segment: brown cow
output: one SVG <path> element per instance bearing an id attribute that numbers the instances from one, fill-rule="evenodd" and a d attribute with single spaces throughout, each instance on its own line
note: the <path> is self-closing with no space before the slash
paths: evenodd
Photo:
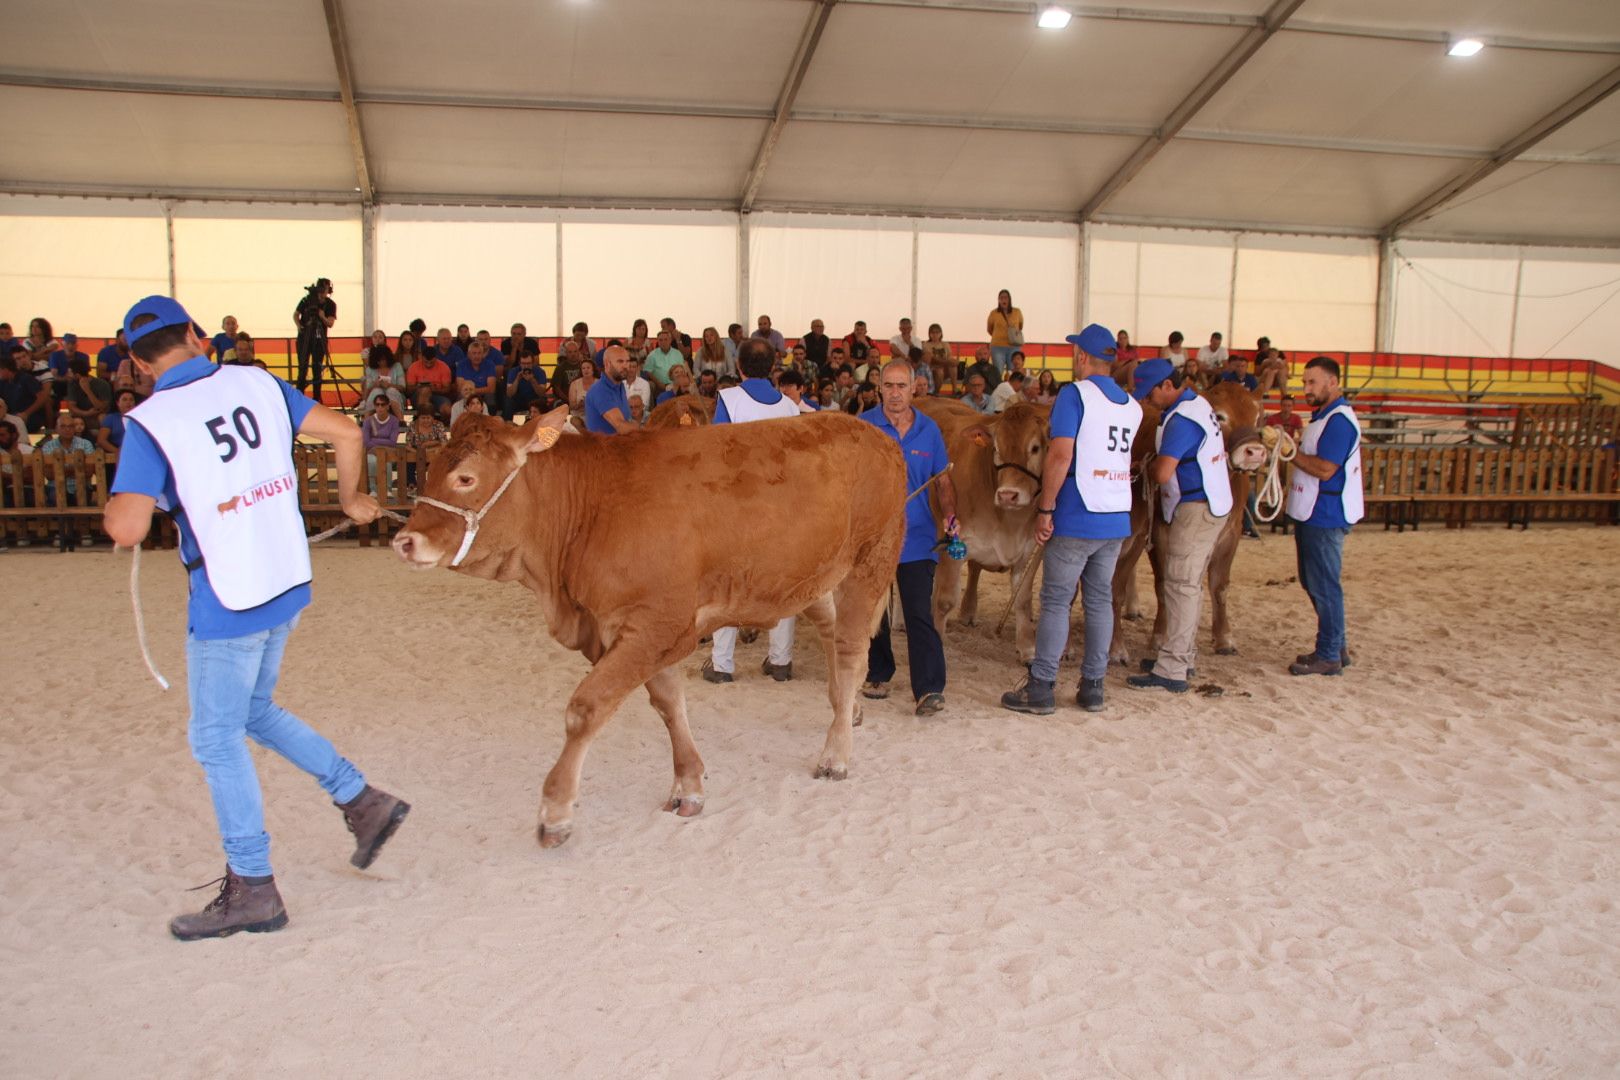
<path id="1" fill-rule="evenodd" d="M 561 845 L 570 833 L 584 755 L 589 743 L 629 693 L 642 684 L 669 731 L 674 755 L 674 785 L 664 809 L 691 817 L 703 808 L 703 766 L 688 728 L 680 664 L 707 633 L 726 625 L 767 625 L 803 611 L 816 626 L 828 655 L 829 695 L 835 713 L 814 776 L 841 780 L 847 775 L 862 667 L 902 546 L 906 476 L 899 448 L 873 426 L 842 414 L 622 435 L 557 438 L 566 412 L 561 408 L 520 428 L 479 416 L 464 416 L 428 471 L 423 489 L 438 506 L 421 499 L 392 546 L 402 559 L 418 569 L 446 566 L 480 578 L 521 582 L 537 593 L 552 636 L 594 664 L 566 704 L 564 749 L 544 782 L 537 834 L 543 847 Z M 645 540 L 654 533 L 669 540 L 656 563 L 643 559 Z M 666 482 L 671 469 L 685 477 L 680 485 Z"/>
<path id="2" fill-rule="evenodd" d="M 696 394 L 682 394 L 654 407 L 644 425 L 647 430 L 656 430 L 673 427 L 705 426 L 711 424 L 715 408 L 715 401 Z"/>
<path id="3" fill-rule="evenodd" d="M 945 399 L 929 398 L 913 403 L 939 423 L 949 451 L 961 536 L 968 549 L 966 590 L 961 594 L 959 619 L 965 626 L 975 623 L 979 577 L 983 570 L 1011 572 L 1014 587 L 1022 586 L 1012 600 L 1015 613 L 1015 639 L 1020 659 L 1027 664 L 1034 656 L 1035 624 L 1029 608 L 1035 574 L 1024 574 L 1035 549 L 1034 520 L 1048 440 L 1050 408 L 1026 403 L 1013 403 L 1002 413 L 987 416 Z M 957 607 L 962 565 L 953 559 L 941 558 L 932 597 L 935 626 L 943 631 L 952 610 Z M 936 497 L 931 501 L 936 520 L 943 526 L 943 517 Z"/>
<path id="4" fill-rule="evenodd" d="M 1276 448 L 1275 428 L 1258 428 L 1261 415 L 1258 399 L 1236 382 L 1218 382 L 1202 395 L 1211 403 L 1226 439 L 1234 505 L 1212 553 L 1207 572 L 1215 650 L 1219 655 L 1237 652 L 1231 636 L 1227 598 L 1233 561 L 1240 542 L 1244 510 L 1255 474 L 1268 465 Z M 1168 544 L 1168 526 L 1160 513 L 1157 492 L 1145 499 L 1142 483 L 1133 484 L 1132 533 L 1121 550 L 1113 580 L 1115 632 L 1110 652 L 1111 660 L 1129 664 L 1129 654 L 1123 639 L 1121 614 L 1135 619 L 1135 566 L 1144 550 L 1148 550 L 1154 575 L 1157 606 L 1149 647 L 1155 653 L 1164 639 L 1165 613 L 1162 598 L 1163 558 Z M 1157 410 L 1145 408 L 1142 426 L 1133 444 L 1133 471 L 1139 474 L 1146 459 L 1152 456 L 1159 419 Z"/>

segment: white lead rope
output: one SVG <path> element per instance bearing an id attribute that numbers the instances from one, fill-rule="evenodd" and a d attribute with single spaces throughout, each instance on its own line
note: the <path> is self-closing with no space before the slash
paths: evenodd
<path id="1" fill-rule="evenodd" d="M 137 638 L 143 661 L 148 671 L 164 691 L 170 689 L 170 682 L 157 670 L 150 654 L 139 590 L 139 576 L 142 547 L 138 544 L 132 548 L 132 560 L 130 580 L 130 592 Z M 352 518 L 310 538 L 309 545 L 314 546 L 357 524 Z M 408 519 L 396 513 L 379 507 L 380 515 L 403 524 Z"/>
<path id="2" fill-rule="evenodd" d="M 1286 431 L 1277 428 L 1278 442 L 1271 456 L 1271 465 L 1257 495 L 1255 517 L 1259 523 L 1271 523 L 1279 517 L 1285 505 L 1285 493 L 1282 478 L 1284 465 L 1294 459 L 1299 447 Z M 1269 503 L 1271 507 L 1269 513 L 1264 509 Z"/>

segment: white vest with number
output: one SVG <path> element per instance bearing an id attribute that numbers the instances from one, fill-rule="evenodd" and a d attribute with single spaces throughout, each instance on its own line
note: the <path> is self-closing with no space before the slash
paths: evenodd
<path id="1" fill-rule="evenodd" d="M 720 398 L 724 401 L 730 422 L 739 423 L 783 417 L 794 417 L 800 415 L 800 407 L 784 395 L 776 402 L 767 404 L 757 401 L 740 385 L 720 391 Z"/>
<path id="2" fill-rule="evenodd" d="M 1074 481 L 1086 509 L 1094 513 L 1128 512 L 1131 508 L 1130 464 L 1132 442 L 1141 422 L 1142 412 L 1140 404 L 1128 395 L 1124 403 L 1115 403 L 1094 383 L 1087 379 L 1075 383 L 1084 409 L 1076 437 Z"/>
<path id="3" fill-rule="evenodd" d="M 1350 454 L 1342 469 L 1343 486 L 1342 495 L 1344 516 L 1347 523 L 1353 525 L 1364 517 L 1364 505 L 1359 423 L 1353 410 L 1347 402 L 1306 425 L 1299 447 L 1300 453 L 1316 456 L 1320 439 L 1328 423 L 1334 416 L 1344 415 L 1355 428 L 1355 437 Z M 1287 505 L 1287 516 L 1299 522 L 1308 522 L 1323 491 L 1321 480 L 1295 467 Z M 1340 491 L 1326 491 L 1330 497 L 1341 497 Z"/>
<path id="4" fill-rule="evenodd" d="M 1233 502 L 1224 437 L 1211 405 L 1205 398 L 1195 395 L 1191 399 L 1179 401 L 1163 414 L 1156 436 L 1155 449 L 1160 447 L 1172 417 L 1179 416 L 1196 424 L 1203 432 L 1203 437 L 1193 456 L 1201 477 L 1201 488 L 1213 516 L 1222 517 L 1231 511 Z M 1161 509 L 1165 520 L 1171 521 L 1182 498 L 1178 465 L 1168 481 L 1160 486 Z"/>
<path id="5" fill-rule="evenodd" d="M 180 505 L 159 507 L 184 512 L 186 524 L 199 549 L 210 586 L 225 608 L 240 611 L 257 607 L 312 579 L 309 551 L 292 462 L 293 430 L 287 403 L 274 377 L 254 367 L 226 366 L 186 384 L 158 391 L 127 415 L 149 433 L 170 464 Z"/>

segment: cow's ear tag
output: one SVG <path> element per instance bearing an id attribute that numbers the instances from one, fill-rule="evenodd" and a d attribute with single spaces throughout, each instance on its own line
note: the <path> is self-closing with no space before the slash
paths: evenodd
<path id="1" fill-rule="evenodd" d="M 975 432 L 971 435 L 972 441 L 978 446 L 982 448 L 988 448 L 991 444 L 991 439 L 988 433 L 981 430 Z"/>
<path id="2" fill-rule="evenodd" d="M 694 426 L 694 421 L 689 413 L 682 413 L 678 421 L 678 426 Z"/>
<path id="3" fill-rule="evenodd" d="M 542 426 L 536 433 L 526 449 L 526 453 L 539 453 L 551 448 L 561 438 L 561 432 L 555 428 Z"/>

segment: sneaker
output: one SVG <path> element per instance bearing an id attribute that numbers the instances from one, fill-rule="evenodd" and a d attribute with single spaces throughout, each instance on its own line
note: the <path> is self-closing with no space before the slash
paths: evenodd
<path id="1" fill-rule="evenodd" d="M 942 693 L 928 693 L 918 700 L 916 705 L 915 714 L 920 717 L 925 716 L 931 716 L 937 714 L 945 708 L 945 700 Z"/>
<path id="2" fill-rule="evenodd" d="M 364 870 L 375 860 L 381 848 L 394 833 L 412 808 L 409 804 L 385 792 L 367 785 L 350 803 L 339 804 L 349 831 L 356 837 L 356 848 L 350 859 L 351 865 Z"/>
<path id="3" fill-rule="evenodd" d="M 1143 659 L 1140 663 L 1139 669 L 1142 673 L 1149 674 L 1154 671 L 1157 662 L 1156 658 Z M 1187 669 L 1186 678 L 1189 680 L 1197 677 L 1197 670 L 1194 666 Z"/>
<path id="4" fill-rule="evenodd" d="M 239 876 L 227 866 L 224 876 L 197 888 L 202 889 L 218 883 L 221 887 L 218 895 L 200 912 L 176 917 L 170 921 L 169 928 L 175 938 L 186 941 L 225 937 L 240 931 L 255 933 L 272 932 L 287 926 L 288 916 L 272 877 L 249 879 Z"/>
<path id="5" fill-rule="evenodd" d="M 1103 709 L 1105 696 L 1103 678 L 1082 678 L 1076 696 L 1076 702 L 1083 709 L 1089 712 L 1098 712 Z"/>
<path id="6" fill-rule="evenodd" d="M 792 662 L 777 666 L 767 659 L 762 663 L 762 672 L 765 676 L 770 677 L 779 682 L 791 681 L 793 677 Z"/>
<path id="7" fill-rule="evenodd" d="M 1314 675 L 1337 676 L 1342 674 L 1342 666 L 1339 662 L 1323 660 L 1313 654 L 1304 661 L 1297 661 L 1289 666 L 1289 674 L 1297 676 Z"/>
<path id="8" fill-rule="evenodd" d="M 1025 678 L 1011 691 L 1004 693 L 1001 698 L 1002 707 L 1012 711 L 1034 715 L 1049 715 L 1055 711 L 1054 682 L 1037 680 L 1026 674 Z"/>
<path id="9" fill-rule="evenodd" d="M 712 659 L 704 661 L 701 670 L 701 675 L 706 681 L 723 684 L 733 683 L 733 673 L 719 671 L 714 668 Z"/>
<path id="10" fill-rule="evenodd" d="M 890 690 L 888 683 L 869 680 L 863 684 L 861 691 L 863 697 L 873 700 L 883 700 L 889 696 Z"/>
<path id="11" fill-rule="evenodd" d="M 1144 674 L 1128 676 L 1126 680 L 1127 685 L 1135 689 L 1152 689 L 1161 688 L 1177 694 L 1182 694 L 1188 692 L 1188 683 L 1185 679 L 1179 680 L 1170 679 L 1149 671 Z"/>

